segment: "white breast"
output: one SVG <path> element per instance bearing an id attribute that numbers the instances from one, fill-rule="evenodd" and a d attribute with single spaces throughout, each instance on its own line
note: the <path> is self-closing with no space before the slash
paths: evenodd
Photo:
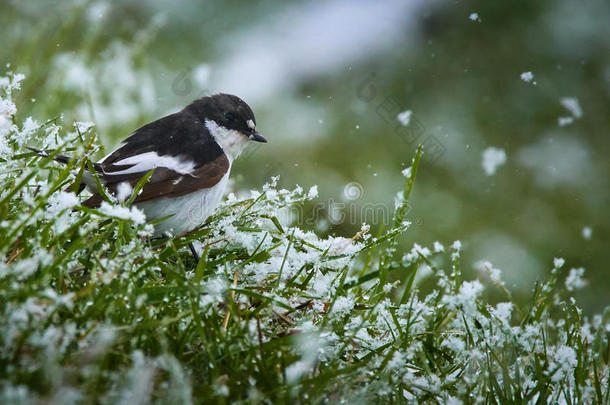
<path id="1" fill-rule="evenodd" d="M 137 204 L 137 207 L 143 210 L 148 221 L 172 215 L 171 217 L 156 224 L 155 227 L 154 237 L 164 236 L 167 232 L 178 235 L 194 229 L 202 225 L 205 221 L 212 213 L 224 195 L 228 181 L 230 170 L 230 166 L 228 171 L 216 185 L 210 188 L 197 191 L 183 196 L 170 198 L 162 198 L 152 201 L 148 201 Z"/>

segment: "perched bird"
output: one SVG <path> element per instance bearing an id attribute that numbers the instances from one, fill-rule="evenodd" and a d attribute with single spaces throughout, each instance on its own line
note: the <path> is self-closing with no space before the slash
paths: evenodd
<path id="1" fill-rule="evenodd" d="M 218 94 L 196 100 L 182 110 L 147 124 L 135 131 L 121 143 L 120 147 L 96 163 L 94 167 L 101 182 L 111 194 L 116 195 L 123 182 L 133 187 L 153 168 L 154 172 L 133 203 L 144 212 L 148 220 L 168 217 L 155 225 L 155 236 L 164 236 L 170 233 L 178 235 L 199 227 L 214 210 L 224 195 L 232 164 L 249 142 L 267 142 L 256 130 L 256 120 L 250 107 L 237 96 L 226 94 Z M 98 194 L 95 178 L 87 171 L 83 176 L 83 184 L 79 192 L 85 187 L 94 194 L 82 204 L 88 207 L 98 207 L 104 199 Z M 66 164 L 71 159 L 65 156 L 59 156 L 55 159 Z M 30 148 L 43 156 L 48 156 L 47 152 Z"/>

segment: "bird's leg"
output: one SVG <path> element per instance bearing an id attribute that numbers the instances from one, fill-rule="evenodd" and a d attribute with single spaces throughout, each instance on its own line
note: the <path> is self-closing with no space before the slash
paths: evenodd
<path id="1" fill-rule="evenodd" d="M 197 253 L 195 248 L 192 242 L 189 243 L 189 248 L 196 262 L 199 263 L 200 259 L 200 257 L 198 253 Z"/>

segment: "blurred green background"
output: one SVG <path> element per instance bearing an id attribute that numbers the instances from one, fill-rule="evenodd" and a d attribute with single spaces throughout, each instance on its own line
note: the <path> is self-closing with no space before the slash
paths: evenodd
<path id="1" fill-rule="evenodd" d="M 437 239 L 446 245 L 459 238 L 465 246 L 465 267 L 476 277 L 476 263 L 483 258 L 492 261 L 519 295 L 529 294 L 536 280 L 549 274 L 554 256 L 566 258 L 565 273 L 572 267 L 585 267 L 589 286 L 576 294 L 589 313 L 610 304 L 610 281 L 608 277 L 610 175 L 610 3 L 606 0 L 569 1 L 555 0 L 497 2 L 481 1 L 355 1 L 343 0 L 296 2 L 269 0 L 260 2 L 138 1 L 30 1 L 6 0 L 0 3 L 0 54 L 7 70 L 27 74 L 18 105 L 20 119 L 31 116 L 40 122 L 62 114 L 67 129 L 73 120 L 93 121 L 104 144 L 110 148 L 142 124 L 185 106 L 195 98 L 221 91 L 234 93 L 246 100 L 256 112 L 259 130 L 270 143 L 250 150 L 235 165 L 232 175 L 236 192 L 259 187 L 273 175 L 281 174 L 282 187 L 319 185 L 320 199 L 295 219 L 303 226 L 336 235 L 352 236 L 365 220 L 373 225 L 387 223 L 404 178 L 400 172 L 409 164 L 418 143 L 424 143 L 427 151 L 418 176 L 408 218 L 414 223 L 404 242 L 409 249 L 415 241 L 429 246 Z M 482 166 L 483 153 L 489 146 L 505 150 L 507 161 L 488 176 Z M 583 115 L 577 118 L 560 103 L 564 97 L 577 98 Z M 403 127 L 396 115 L 405 110 L 413 111 L 409 125 Z M 573 117 L 571 124 L 559 126 L 559 117 Z M 528 83 L 519 76 L 531 71 L 535 78 Z"/>

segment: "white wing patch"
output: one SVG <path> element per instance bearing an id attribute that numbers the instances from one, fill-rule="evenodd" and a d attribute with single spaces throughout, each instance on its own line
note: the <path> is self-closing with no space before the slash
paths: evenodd
<path id="1" fill-rule="evenodd" d="M 132 156 L 113 163 L 113 166 L 128 165 L 134 165 L 127 169 L 119 171 L 107 172 L 106 175 L 119 175 L 146 172 L 159 167 L 163 167 L 174 171 L 181 174 L 190 174 L 195 167 L 195 163 L 191 161 L 180 161 L 177 157 L 167 156 L 160 156 L 155 152 L 148 152 Z"/>

